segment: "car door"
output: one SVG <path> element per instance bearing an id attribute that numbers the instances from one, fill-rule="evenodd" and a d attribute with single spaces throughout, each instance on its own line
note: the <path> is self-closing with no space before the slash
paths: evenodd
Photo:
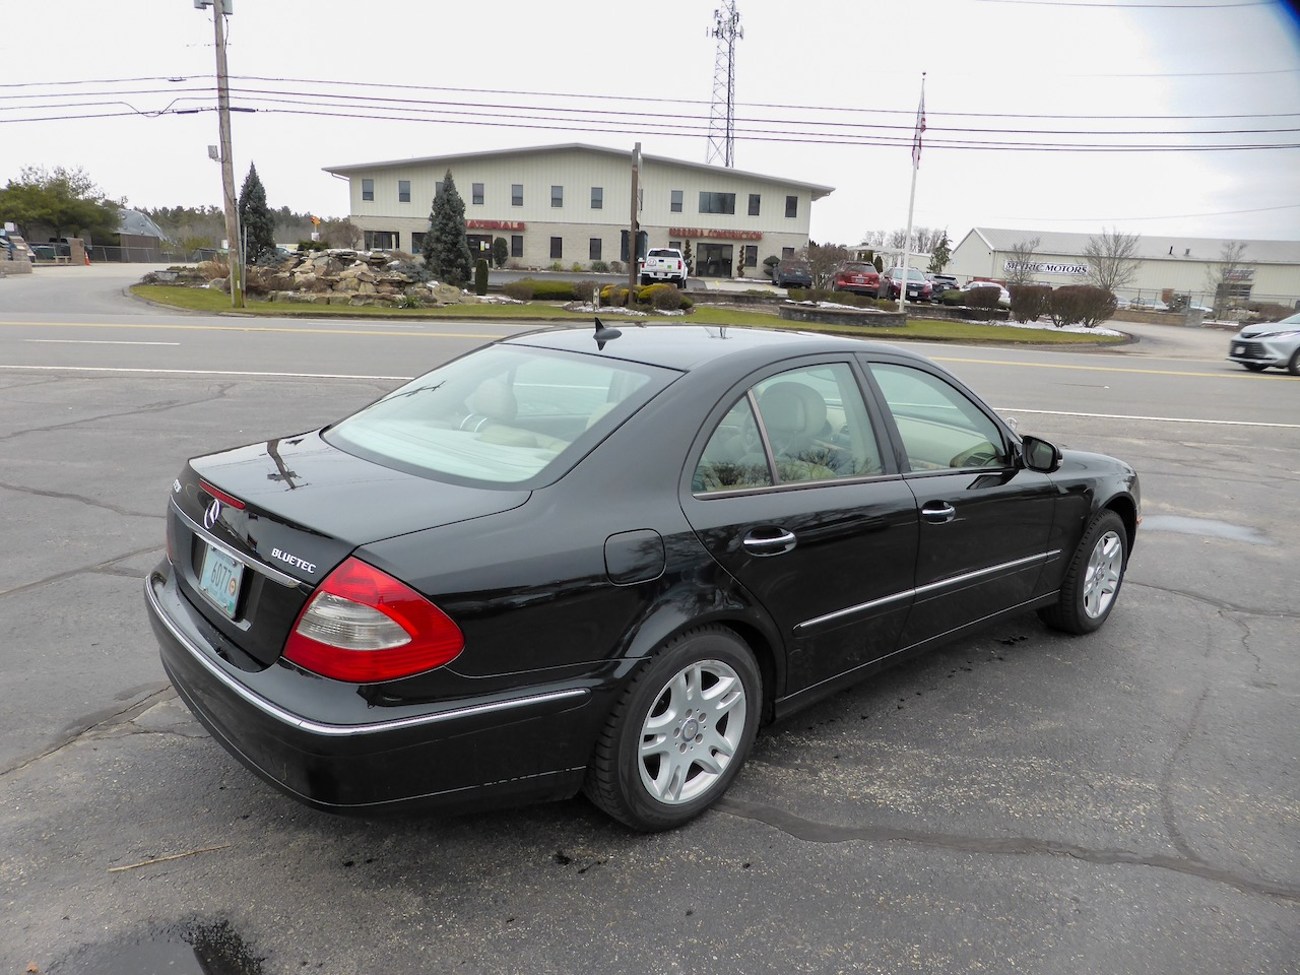
<path id="1" fill-rule="evenodd" d="M 793 368 L 764 370 L 731 391 L 706 424 L 687 466 L 691 481 L 683 492 L 683 512 L 708 551 L 768 612 L 786 641 L 786 685 L 777 694 L 789 695 L 891 653 L 896 647 L 911 599 L 918 530 L 915 499 L 870 419 L 858 372 L 847 357 L 837 361 L 805 361 Z"/>
<path id="2" fill-rule="evenodd" d="M 1044 565 L 1061 554 L 1049 550 L 1049 540 L 1059 491 L 1050 476 L 1022 467 L 1010 434 L 990 410 L 946 373 L 914 361 L 878 359 L 867 366 L 896 446 L 896 457 L 904 481 L 914 494 L 920 518 L 913 607 L 900 639 L 901 649 L 916 646 L 1031 600 L 1038 593 Z"/>

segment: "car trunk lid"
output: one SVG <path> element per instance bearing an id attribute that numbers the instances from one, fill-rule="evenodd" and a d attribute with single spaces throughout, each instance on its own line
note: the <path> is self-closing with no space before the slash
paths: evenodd
<path id="1" fill-rule="evenodd" d="M 315 432 L 194 458 L 175 482 L 168 518 L 169 547 L 182 590 L 211 625 L 227 639 L 217 642 L 224 657 L 247 669 L 259 669 L 278 659 L 291 627 L 315 587 L 358 546 L 392 536 L 476 518 L 517 507 L 529 498 L 529 491 L 455 485 L 382 466 L 332 447 Z"/>

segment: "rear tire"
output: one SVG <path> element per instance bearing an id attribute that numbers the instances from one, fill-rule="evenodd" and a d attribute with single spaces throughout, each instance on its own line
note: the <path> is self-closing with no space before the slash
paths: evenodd
<path id="1" fill-rule="evenodd" d="M 1040 618 L 1050 627 L 1076 635 L 1090 633 L 1100 628 L 1108 617 L 1119 594 L 1127 564 L 1128 546 L 1127 531 L 1121 518 L 1114 511 L 1106 510 L 1099 513 L 1087 527 L 1076 549 L 1061 585 L 1059 603 L 1039 611 Z"/>
<path id="2" fill-rule="evenodd" d="M 750 650 L 734 633 L 720 626 L 707 626 L 678 635 L 654 654 L 628 684 L 601 731 L 583 790 L 595 805 L 624 824 L 640 831 L 659 831 L 677 827 L 699 815 L 724 794 L 745 761 L 757 731 L 762 703 L 762 684 L 758 666 Z"/>
<path id="3" fill-rule="evenodd" d="M 1293 353 L 1288 363 L 1287 368 L 1288 372 L 1294 376 L 1300 376 L 1300 347 Z"/>

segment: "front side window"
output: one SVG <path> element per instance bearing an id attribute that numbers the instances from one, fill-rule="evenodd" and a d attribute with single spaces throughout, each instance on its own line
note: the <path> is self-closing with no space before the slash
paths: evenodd
<path id="1" fill-rule="evenodd" d="M 564 190 L 563 186 L 551 185 L 551 205 L 554 209 L 563 207 L 564 194 Z"/>
<path id="2" fill-rule="evenodd" d="M 407 203 L 411 202 L 411 182 L 408 180 L 398 180 L 397 184 L 398 190 L 398 201 L 402 203 Z"/>
<path id="3" fill-rule="evenodd" d="M 592 186 L 591 189 L 591 198 L 590 205 L 592 209 L 603 209 L 603 187 Z"/>
<path id="4" fill-rule="evenodd" d="M 786 199 L 785 214 L 786 218 L 796 218 L 798 214 L 798 197 L 795 195 L 787 195 Z"/>
<path id="5" fill-rule="evenodd" d="M 512 193 L 511 206 L 523 206 L 524 202 L 524 193 L 523 184 L 512 184 Z"/>
<path id="6" fill-rule="evenodd" d="M 374 201 L 374 180 L 371 178 L 363 178 L 361 181 L 361 197 L 363 201 Z"/>
<path id="7" fill-rule="evenodd" d="M 563 237 L 554 236 L 550 238 L 550 257 L 553 259 L 559 259 L 563 257 Z"/>
<path id="8" fill-rule="evenodd" d="M 472 205 L 483 205 L 485 200 L 485 184 L 481 182 L 472 183 Z"/>
<path id="9" fill-rule="evenodd" d="M 872 364 L 871 371 L 891 412 L 913 471 L 946 471 L 954 469 L 1004 467 L 1009 463 L 1006 446 L 997 424 L 960 390 L 938 376 L 912 367 L 888 364 Z"/>
<path id="10" fill-rule="evenodd" d="M 321 436 L 339 449 L 399 470 L 461 482 L 499 484 L 545 483 L 561 475 L 627 417 L 672 381 L 676 373 L 661 368 L 584 356 L 493 346 L 453 361 L 404 386 L 335 425 Z"/>
<path id="11" fill-rule="evenodd" d="M 774 485 L 825 481 L 877 475 L 884 471 L 878 444 L 863 399 L 851 368 L 845 363 L 831 363 L 784 372 L 755 384 L 735 403 L 711 435 L 694 473 L 693 490 L 699 493 L 750 489 Z"/>
<path id="12" fill-rule="evenodd" d="M 684 191 L 680 190 L 670 190 L 670 208 L 671 212 L 683 212 Z"/>
<path id="13" fill-rule="evenodd" d="M 761 198 L 760 194 L 749 194 L 748 211 L 748 216 L 759 216 L 760 212 Z"/>
<path id="14" fill-rule="evenodd" d="M 735 214 L 735 193 L 701 191 L 699 195 L 699 213 Z"/>

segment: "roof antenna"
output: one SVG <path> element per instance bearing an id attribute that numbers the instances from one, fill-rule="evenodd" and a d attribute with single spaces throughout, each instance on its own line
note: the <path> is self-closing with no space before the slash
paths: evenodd
<path id="1" fill-rule="evenodd" d="M 606 343 L 621 336 L 622 332 L 618 329 L 605 326 L 598 317 L 595 317 L 595 328 L 594 337 L 597 343 L 598 350 L 603 350 Z"/>

